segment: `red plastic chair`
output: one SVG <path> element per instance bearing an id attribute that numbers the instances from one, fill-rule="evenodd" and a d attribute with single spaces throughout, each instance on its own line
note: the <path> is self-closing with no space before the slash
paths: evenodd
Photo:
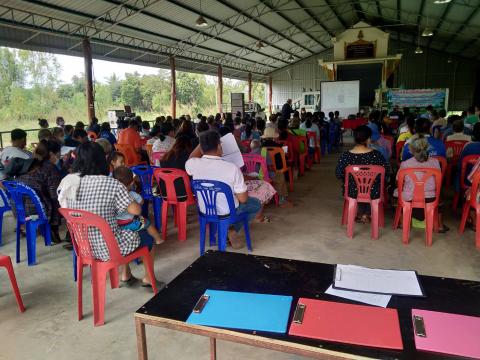
<path id="1" fill-rule="evenodd" d="M 256 173 L 258 169 L 258 164 L 260 167 L 261 174 L 262 178 L 261 179 L 271 184 L 273 183 L 272 179 L 270 179 L 267 166 L 266 159 L 261 155 L 249 153 L 250 154 L 242 154 L 245 166 L 245 173 L 247 174 L 252 173 Z M 274 201 L 277 206 L 279 202 L 278 194 L 275 194 Z"/>
<path id="2" fill-rule="evenodd" d="M 393 227 L 394 230 L 399 226 L 401 214 L 403 210 L 403 231 L 402 240 L 404 244 L 408 244 L 410 231 L 413 208 L 423 208 L 425 212 L 425 222 L 426 246 L 432 246 L 432 240 L 433 230 L 438 231 L 438 207 L 440 196 L 442 177 L 440 169 L 422 168 L 408 168 L 406 169 L 400 169 L 398 173 L 398 202 Z M 428 179 L 433 176 L 435 180 L 435 201 L 428 203 L 425 202 L 425 185 Z M 414 181 L 414 191 L 412 201 L 403 201 L 403 189 L 406 175 Z M 417 173 L 421 173 L 424 175 L 419 177 Z"/>
<path id="3" fill-rule="evenodd" d="M 87 135 L 91 142 L 92 141 L 96 141 L 98 137 L 96 133 L 92 131 L 88 131 L 87 134 Z"/>
<path id="4" fill-rule="evenodd" d="M 152 152 L 150 156 L 150 162 L 155 166 L 160 166 L 160 162 L 163 157 L 166 153 L 167 152 Z"/>
<path id="5" fill-rule="evenodd" d="M 107 272 L 110 276 L 111 288 L 119 288 L 119 280 L 118 267 L 129 263 L 138 258 L 142 257 L 145 264 L 146 264 L 149 277 L 152 281 L 152 288 L 155 294 L 157 293 L 157 288 L 154 280 L 155 278 L 152 259 L 149 252 L 148 247 L 144 246 L 125 256 L 121 255 L 117 240 L 107 222 L 102 217 L 86 211 L 62 208 L 58 211 L 65 217 L 68 229 L 70 233 L 75 253 L 77 256 L 77 281 L 78 303 L 78 321 L 83 318 L 82 284 L 83 272 L 83 267 L 88 264 L 91 268 L 93 299 L 94 325 L 99 326 L 104 324 L 105 289 Z M 93 229 L 97 229 L 101 234 L 107 246 L 111 258 L 107 261 L 103 261 L 95 259 L 92 252 L 89 239 L 89 234 Z"/>
<path id="6" fill-rule="evenodd" d="M 307 163 L 308 149 L 308 145 L 307 138 L 303 136 L 295 136 L 294 149 L 294 153 L 296 154 L 297 162 L 299 165 L 299 174 L 304 176 L 305 172 L 305 167 L 309 168 L 308 164 Z M 301 150 L 301 145 L 303 142 L 303 153 Z"/>
<path id="7" fill-rule="evenodd" d="M 287 161 L 285 155 L 285 153 L 282 148 L 276 147 L 269 147 L 268 146 L 267 151 L 270 157 L 273 169 L 276 172 L 280 172 L 284 174 L 287 173 L 289 177 L 289 191 L 293 193 L 293 172 L 291 167 L 287 165 Z M 277 168 L 276 159 L 278 157 L 282 158 L 281 159 L 282 164 L 282 168 Z"/>
<path id="8" fill-rule="evenodd" d="M 439 162 L 441 170 L 442 176 L 442 183 L 445 178 L 446 172 L 448 165 L 447 160 L 445 157 L 441 156 L 432 156 L 432 158 L 437 159 Z"/>
<path id="9" fill-rule="evenodd" d="M 470 199 L 465 202 L 463 209 L 462 216 L 458 231 L 461 234 L 463 234 L 465 229 L 466 223 L 470 210 L 471 209 L 475 210 L 476 216 L 476 248 L 480 250 L 480 204 L 477 200 L 477 194 L 479 190 L 480 178 L 480 172 L 476 172 L 473 178 L 472 183 L 470 195 Z"/>
<path id="10" fill-rule="evenodd" d="M 378 240 L 379 226 L 384 227 L 384 192 L 385 168 L 378 165 L 369 166 L 365 165 L 349 165 L 345 170 L 345 178 L 344 203 L 342 219 L 342 225 L 347 224 L 347 236 L 353 239 L 353 230 L 355 219 L 357 212 L 357 203 L 369 203 L 371 207 L 371 237 Z M 374 182 L 380 175 L 380 199 L 371 199 L 371 190 Z M 357 199 L 348 196 L 348 192 L 350 176 L 352 176 L 356 185 L 357 191 Z"/>
<path id="11" fill-rule="evenodd" d="M 125 165 L 128 167 L 135 166 L 141 164 L 146 164 L 146 162 L 145 161 L 141 161 L 140 155 L 136 152 L 133 146 L 129 144 L 115 144 L 115 146 L 116 150 L 122 153 L 125 157 Z"/>
<path id="12" fill-rule="evenodd" d="M 5 255 L 0 255 L 0 267 L 5 267 L 8 273 L 13 291 L 15 296 L 18 307 L 20 311 L 20 312 L 24 312 L 25 308 L 20 294 L 18 286 L 13 268 L 12 262 L 10 257 Z"/>
<path id="13" fill-rule="evenodd" d="M 396 153 L 396 160 L 398 165 L 400 165 L 401 161 L 401 157 L 403 150 L 404 144 L 405 146 L 406 141 L 400 141 L 395 144 Z"/>
<path id="14" fill-rule="evenodd" d="M 283 146 L 287 146 L 288 150 L 285 154 L 286 158 L 287 164 L 292 167 L 297 165 L 295 161 L 296 157 L 295 156 L 295 150 L 293 144 L 290 140 L 277 140 L 275 141 Z"/>
<path id="15" fill-rule="evenodd" d="M 249 153 L 251 151 L 250 144 L 251 144 L 251 140 L 242 140 L 241 143 L 244 148 L 244 151 L 245 149 L 246 153 Z"/>
<path id="16" fill-rule="evenodd" d="M 449 162 L 447 167 L 446 178 L 446 186 L 450 186 L 452 173 L 453 168 L 457 168 L 459 159 L 462 151 L 465 145 L 469 141 L 445 141 L 445 148 L 448 155 L 449 149 L 452 149 L 453 154 L 452 155 Z"/>
<path id="17" fill-rule="evenodd" d="M 320 163 L 321 153 L 319 143 L 318 141 L 316 132 L 312 131 L 308 131 L 310 132 L 307 132 L 307 139 L 309 144 L 314 143 L 314 162 L 318 164 Z"/>
<path id="18" fill-rule="evenodd" d="M 474 165 L 476 161 L 480 156 L 475 154 L 476 155 L 471 155 L 465 156 L 462 160 L 460 176 L 460 187 L 459 191 L 455 191 L 452 205 L 453 211 L 457 209 L 460 198 L 463 198 L 465 192 L 469 185 L 465 184 L 465 179 L 467 175 L 467 168 L 469 165 L 472 166 Z"/>
<path id="19" fill-rule="evenodd" d="M 184 242 L 187 238 L 187 210 L 188 206 L 196 204 L 191 188 L 189 175 L 184 171 L 179 169 L 169 168 L 156 168 L 153 173 L 159 187 L 160 192 L 162 192 L 161 182 L 165 183 L 165 188 L 166 194 L 160 194 L 163 199 L 162 210 L 162 238 L 166 241 L 167 231 L 168 206 L 171 205 L 174 209 L 174 216 L 175 222 L 178 226 L 178 239 Z M 185 201 L 179 201 L 174 184 L 176 179 L 182 179 L 186 190 L 186 197 Z"/>

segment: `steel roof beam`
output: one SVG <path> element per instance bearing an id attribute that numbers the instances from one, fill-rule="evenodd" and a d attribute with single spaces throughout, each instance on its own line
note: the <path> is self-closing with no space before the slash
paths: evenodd
<path id="1" fill-rule="evenodd" d="M 185 28 L 192 31 L 197 32 L 198 28 L 191 27 L 184 24 L 172 20 L 158 15 L 148 11 L 143 11 L 142 14 L 147 16 L 167 23 Z M 165 1 L 180 7 L 185 10 L 192 12 L 196 10 L 184 4 L 178 3 L 175 1 Z M 247 32 L 237 28 L 238 29 L 233 29 L 243 35 L 253 38 L 258 41 L 259 39 L 252 35 Z M 221 38 L 215 38 L 219 41 L 224 42 L 230 45 L 235 46 L 239 45 L 228 40 Z M 268 57 L 270 55 L 258 50 L 253 51 L 260 55 Z M 221 51 L 204 46 L 198 46 L 199 48 L 203 48 L 212 51 Z M 101 0 L 110 3 L 118 3 L 118 0 Z M 183 40 L 177 38 L 173 41 L 177 42 Z M 208 17 L 213 19 L 217 21 L 209 15 Z M 191 43 L 192 47 L 196 44 Z M 253 60 L 244 59 L 252 62 Z M 222 20 L 218 20 L 219 23 Z M 129 4 L 125 6 L 130 6 Z M 144 31 L 143 29 L 139 31 Z"/>
<path id="2" fill-rule="evenodd" d="M 284 15 L 281 13 L 281 9 L 279 9 L 276 13 L 276 15 L 280 17 L 285 21 L 289 23 L 290 25 L 299 27 L 300 31 L 301 29 L 303 33 L 303 35 L 316 42 L 324 48 L 326 48 L 326 46 L 321 42 L 316 39 L 309 34 L 298 24 L 297 24 L 288 17 Z M 268 3 L 272 2 L 270 1 L 272 0 L 260 0 L 264 5 L 270 6 Z M 296 42 L 291 39 L 288 40 L 292 42 Z M 257 19 L 263 26 L 265 25 L 262 23 Z M 222 0 L 216 0 L 219 1 L 224 1 Z"/>
<path id="3" fill-rule="evenodd" d="M 397 0 L 396 5 L 396 17 L 397 21 L 401 22 L 401 0 Z"/>
<path id="4" fill-rule="evenodd" d="M 52 34 L 73 39 L 83 39 L 86 33 L 94 33 L 95 29 L 85 25 L 85 29 L 80 29 L 81 24 L 70 22 L 60 19 L 32 13 L 0 4 L 0 12 L 5 13 L 0 20 L 1 23 L 16 28 L 23 28 L 32 31 L 39 31 L 43 33 Z M 169 46 L 115 32 L 108 30 L 104 30 L 95 34 L 91 39 L 92 42 L 96 42 L 101 44 L 156 56 L 167 56 L 174 55 L 175 49 Z M 202 54 L 191 51 L 186 51 L 184 57 L 207 63 L 221 65 L 234 69 L 238 69 L 243 71 L 261 74 L 269 71 L 263 64 L 257 64 L 251 66 L 233 61 L 229 60 L 220 59 L 214 56 Z M 1 11 L 4 9 L 9 11 Z"/>
<path id="5" fill-rule="evenodd" d="M 451 3 L 448 3 L 443 12 L 439 20 L 435 26 L 432 30 L 434 35 L 435 35 L 437 31 L 441 26 L 444 21 L 446 16 L 454 3 L 453 2 L 449 2 Z M 430 45 L 433 39 L 433 36 L 429 38 L 427 45 L 427 47 L 430 47 Z"/>
<path id="6" fill-rule="evenodd" d="M 352 4 L 352 5 L 357 16 L 360 21 L 364 21 L 366 18 L 365 14 L 364 13 L 361 5 L 359 1 L 358 0 L 354 0 Z"/>
<path id="7" fill-rule="evenodd" d="M 306 40 L 301 43 L 301 47 L 296 45 L 288 49 L 284 50 L 282 49 L 279 53 L 272 55 L 266 60 L 262 61 L 262 65 L 269 64 L 273 64 L 279 59 L 285 60 L 291 62 L 289 53 L 296 53 L 301 51 L 302 47 L 310 47 L 315 45 L 311 40 Z M 290 27 L 282 30 L 275 34 L 270 35 L 267 39 L 270 43 L 280 41 L 284 38 L 279 34 L 283 34 L 287 33 L 290 37 L 294 35 L 300 30 L 295 26 Z M 315 19 L 312 18 L 303 23 L 304 28 L 308 30 L 318 25 Z M 255 45 L 255 43 L 246 46 L 240 49 L 236 50 L 232 53 L 233 55 L 238 53 L 241 54 L 251 51 L 250 47 Z M 335 13 L 326 17 L 325 21 L 327 21 L 335 18 Z M 347 11 L 350 12 L 351 10 Z"/>
<path id="8" fill-rule="evenodd" d="M 340 23 L 343 27 L 344 29 L 348 29 L 349 27 L 345 21 L 341 18 L 339 14 L 335 8 L 332 4 L 330 0 L 324 0 L 325 2 L 336 17 L 336 18 Z"/>
<path id="9" fill-rule="evenodd" d="M 54 4 L 44 3 L 38 0 L 22 0 L 25 2 L 44 6 L 48 8 L 92 19 L 98 18 L 96 16 L 86 13 L 75 10 L 71 10 Z M 116 24 L 117 27 L 140 32 L 177 42 L 179 39 L 174 37 L 157 33 L 152 31 L 139 28 L 130 25 L 119 23 L 121 24 Z M 217 53 L 228 56 L 230 53 L 223 51 L 204 46 L 199 46 L 199 48 L 209 51 L 217 52 Z M 159 17 L 158 20 L 161 20 L 177 26 L 184 27 L 184 25 L 165 19 Z M 37 34 L 35 34 L 23 41 L 25 43 L 36 37 Z M 225 40 L 221 41 L 228 43 L 233 46 L 239 46 L 232 42 Z M 244 58 L 241 59 L 253 63 L 257 63 L 253 60 L 251 60 Z M 113 49 L 104 55 L 106 56 L 117 50 Z M 259 54 L 265 56 L 270 56 L 261 52 L 255 51 Z M 145 55 L 139 55 L 134 61 L 139 59 Z M 111 1 L 107 0 L 102 0 L 107 2 L 116 3 Z M 141 14 L 148 16 L 145 11 Z"/>
<path id="10" fill-rule="evenodd" d="M 382 13 L 380 5 L 378 0 L 375 0 L 376 8 L 378 15 L 378 16 L 382 17 Z"/>
<path id="11" fill-rule="evenodd" d="M 464 29 L 465 27 L 469 25 L 470 21 L 479 13 L 480 9 L 480 7 L 477 7 L 477 8 L 473 10 L 464 22 L 460 26 L 456 31 L 456 33 L 451 36 L 447 41 L 447 43 L 442 49 L 442 51 L 445 51 L 448 47 L 457 37 Z"/>
<path id="12" fill-rule="evenodd" d="M 251 21 L 265 28 L 271 32 L 276 34 L 277 30 L 258 19 L 266 13 L 256 15 L 258 16 L 253 16 L 249 14 L 237 7 L 231 4 L 227 3 L 223 0 L 214 0 L 217 2 L 234 10 L 238 13 L 246 17 Z M 260 0 L 262 5 L 267 9 L 267 13 L 274 12 L 281 17 L 284 17 L 276 11 L 281 6 L 287 4 L 293 0 L 289 0 L 285 3 L 281 4 L 279 0 Z M 284 36 L 285 40 L 295 44 L 295 45 L 299 45 L 299 43 L 287 36 Z M 301 30 L 299 26 L 284 18 L 291 26 L 297 26 Z M 311 50 L 303 46 L 303 50 L 308 52 L 312 54 Z M 309 37 L 303 30 L 301 32 Z"/>
<path id="13" fill-rule="evenodd" d="M 276 9 L 276 7 L 271 8 L 261 3 L 248 8 L 242 12 L 244 13 L 238 13 L 224 20 L 215 19 L 209 15 L 208 18 L 216 20 L 216 24 L 185 38 L 173 45 L 180 49 L 189 49 L 193 48 L 187 44 L 189 43 L 193 43 L 198 45 L 213 38 L 214 39 L 218 38 L 222 34 L 231 30 L 237 31 L 238 27 L 248 22 L 255 21 L 251 19 L 257 18 L 265 14 L 270 13 Z M 199 13 L 197 9 L 188 6 L 176 0 L 167 0 L 171 3 L 195 13 Z M 247 33 L 249 37 L 257 40 L 265 40 Z M 276 4 L 280 4 L 282 0 L 271 0 L 276 2 Z M 282 5 L 288 4 L 291 0 L 286 0 Z M 296 56 L 296 54 L 291 54 L 292 56 Z M 285 36 L 284 40 L 288 40 Z"/>
<path id="14" fill-rule="evenodd" d="M 318 24 L 330 37 L 334 37 L 336 35 L 328 29 L 323 22 L 319 19 L 317 15 L 313 13 L 307 8 L 304 5 L 303 0 L 294 0 L 295 3 L 301 7 L 304 12 L 312 18 L 316 20 Z"/>

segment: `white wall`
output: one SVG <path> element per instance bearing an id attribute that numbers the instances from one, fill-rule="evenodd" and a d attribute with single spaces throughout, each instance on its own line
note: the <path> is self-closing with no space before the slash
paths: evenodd
<path id="1" fill-rule="evenodd" d="M 364 22 L 359 22 L 354 25 L 352 29 L 347 30 L 332 39 L 334 46 L 334 60 L 338 61 L 345 60 L 345 50 L 346 44 L 349 44 L 359 40 L 358 35 L 361 30 L 363 34 L 362 40 L 375 43 L 376 53 L 375 51 L 376 57 L 386 57 L 388 52 L 389 34 L 378 29 L 379 28 L 370 27 L 370 25 Z"/>
<path id="2" fill-rule="evenodd" d="M 318 59 L 323 58 L 331 58 L 332 54 L 331 48 L 330 50 L 303 60 L 291 65 L 276 71 L 272 73 L 272 105 L 274 110 L 276 106 L 281 106 L 285 103 L 287 99 L 295 99 L 300 97 L 304 87 L 306 91 L 315 90 L 320 90 L 320 82 L 328 79 L 327 73 L 318 64 Z"/>

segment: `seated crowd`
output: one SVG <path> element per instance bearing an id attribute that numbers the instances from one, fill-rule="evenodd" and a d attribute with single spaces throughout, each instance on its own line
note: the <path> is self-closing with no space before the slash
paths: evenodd
<path id="1" fill-rule="evenodd" d="M 293 118 L 283 118 L 281 113 L 273 114 L 267 124 L 264 118 L 238 114 L 232 119 L 225 119 L 219 115 L 206 117 L 200 114 L 193 120 L 188 115 L 178 118 L 158 117 L 152 126 L 138 116 L 119 120 L 117 129 L 113 132 L 108 121 L 100 124 L 96 118 L 88 125 L 78 121 L 74 126 L 66 124 L 62 117 L 57 117 L 55 128 L 50 128 L 47 120 L 39 119 L 38 143 L 34 143 L 31 152 L 27 150 L 27 132 L 18 128 L 11 132 L 11 144 L 0 152 L 0 180 L 14 180 L 32 188 L 41 201 L 50 225 L 53 243 L 64 243 L 64 248 L 72 250 L 72 240 L 68 231 L 64 237 L 59 234 L 62 221 L 59 208 L 80 209 L 99 215 L 108 223 L 118 243 L 120 254 L 126 255 L 145 245 L 152 253 L 164 240 L 149 218 L 142 215 L 143 200 L 141 179 L 129 168 L 133 155 L 137 164 L 155 164 L 161 167 L 185 172 L 190 179 L 216 180 L 230 186 L 237 214 L 245 213 L 250 221 L 267 224 L 272 220 L 263 214 L 263 208 L 273 201 L 281 208 L 293 207 L 287 185 L 297 170 L 302 155 L 308 156 L 308 164 L 313 163 L 313 156 L 320 146 L 321 141 L 332 142 L 332 147 L 339 144 L 340 124 L 335 125 L 334 114 L 330 120 L 322 113 L 293 112 Z M 222 141 L 229 136 L 243 154 L 250 154 L 259 161 L 253 168 L 239 167 L 234 163 L 223 159 Z M 89 240 L 95 258 L 104 261 L 109 260 L 109 252 L 105 242 L 97 230 Z M 228 244 L 234 248 L 243 248 L 243 241 L 237 236 L 244 224 L 235 222 L 228 231 Z M 191 186 L 183 181 L 175 181 L 174 186 L 178 201 L 184 201 Z M 220 196 L 216 203 L 218 216 L 228 215 L 230 210 L 225 197 Z M 153 195 L 166 198 L 166 187 L 164 183 L 155 181 Z M 133 279 L 128 265 L 122 268 L 120 280 L 128 285 Z M 25 199 L 26 216 L 35 215 L 35 207 Z M 156 279 L 149 279 L 146 268 L 145 275 L 141 281 L 147 287 Z M 331 128 L 335 128 L 334 137 L 322 140 L 322 134 L 329 134 Z M 200 210 L 204 200 L 198 199 Z M 127 147 L 132 149 L 132 154 L 126 152 Z"/>
<path id="2" fill-rule="evenodd" d="M 467 190 L 474 171 L 480 167 L 480 122 L 478 108 L 470 108 L 460 116 L 452 115 L 447 118 L 444 110 L 437 111 L 428 105 L 425 113 L 420 113 L 419 109 L 412 113 L 408 107 L 400 111 L 397 107 L 390 113 L 374 111 L 369 114 L 367 124 L 356 127 L 353 131 L 355 144 L 353 148 L 340 155 L 335 174 L 345 185 L 346 169 L 349 165 L 370 166 L 382 166 L 385 170 L 385 194 L 381 194 L 380 183 L 378 176 L 372 185 L 370 195 L 371 199 L 398 199 L 398 193 L 402 191 L 402 201 L 412 202 L 414 196 L 415 180 L 407 174 L 403 183 L 403 189 L 397 189 L 398 171 L 415 170 L 415 175 L 431 169 L 438 169 L 446 177 L 441 179 L 447 186 L 450 177 L 452 177 L 455 191 L 454 208 L 458 203 L 458 196 L 462 196 Z M 436 178 L 432 176 L 425 181 L 424 194 L 424 204 L 436 201 Z M 362 223 L 371 223 L 370 204 L 359 202 L 356 221 Z M 412 223 L 414 227 L 425 228 L 424 209 L 413 208 Z M 358 190 L 351 173 L 348 182 L 348 197 L 356 199 Z M 445 233 L 450 229 L 442 222 L 443 205 L 441 201 L 438 211 L 438 232 Z M 475 219 L 472 212 L 469 222 L 473 226 Z M 391 156 L 395 151 L 397 161 Z M 464 159 L 472 161 L 466 164 Z"/>

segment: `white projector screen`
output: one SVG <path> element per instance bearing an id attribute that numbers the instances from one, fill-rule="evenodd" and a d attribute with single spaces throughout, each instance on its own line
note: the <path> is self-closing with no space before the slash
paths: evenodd
<path id="1" fill-rule="evenodd" d="M 360 80 L 355 80 L 353 81 L 327 81 L 321 82 L 321 110 L 328 116 L 329 111 L 333 112 L 338 110 L 341 118 L 346 118 L 351 114 L 356 114 L 359 112 Z"/>

